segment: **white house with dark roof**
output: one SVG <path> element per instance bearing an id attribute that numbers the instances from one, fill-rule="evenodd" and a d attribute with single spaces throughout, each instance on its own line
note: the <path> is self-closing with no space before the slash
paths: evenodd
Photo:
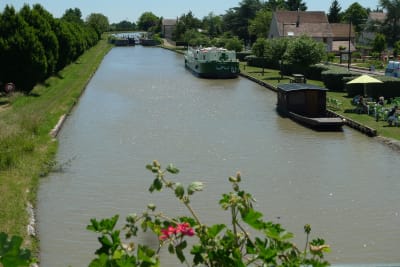
<path id="1" fill-rule="evenodd" d="M 336 43 L 345 41 L 346 36 L 348 41 L 348 30 L 346 35 L 344 31 L 345 27 L 349 28 L 349 24 L 345 24 L 337 26 L 330 24 L 324 11 L 275 11 L 273 15 L 270 26 L 268 37 L 271 38 L 294 37 L 298 37 L 305 35 L 310 37 L 317 41 L 322 42 L 326 45 L 326 50 L 330 52 L 338 45 L 344 45 L 347 50 L 348 44 Z M 351 39 L 351 49 L 354 49 L 354 30 L 352 30 Z"/>

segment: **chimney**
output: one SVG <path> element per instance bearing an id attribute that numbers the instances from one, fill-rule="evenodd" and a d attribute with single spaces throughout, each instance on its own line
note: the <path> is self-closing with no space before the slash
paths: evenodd
<path id="1" fill-rule="evenodd" d="M 297 10 L 297 16 L 296 27 L 299 27 L 300 21 L 299 7 Z"/>

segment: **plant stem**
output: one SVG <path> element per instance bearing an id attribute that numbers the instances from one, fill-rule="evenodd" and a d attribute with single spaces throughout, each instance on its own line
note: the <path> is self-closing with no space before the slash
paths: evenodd
<path id="1" fill-rule="evenodd" d="M 238 246 L 238 239 L 237 234 L 236 221 L 237 223 L 236 216 L 235 207 L 231 207 L 232 224 L 233 228 L 234 235 L 235 239 L 235 244 L 237 248 Z"/>

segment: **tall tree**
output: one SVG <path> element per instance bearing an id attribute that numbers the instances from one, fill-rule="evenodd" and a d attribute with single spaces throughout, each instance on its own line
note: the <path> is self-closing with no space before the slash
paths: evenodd
<path id="1" fill-rule="evenodd" d="M 366 9 L 361 6 L 358 2 L 356 2 L 351 5 L 348 8 L 344 13 L 344 20 L 346 21 L 350 21 L 354 25 L 355 29 L 356 32 L 360 32 L 362 29 L 361 25 L 362 26 L 365 22 L 368 17 L 368 13 Z"/>
<path id="2" fill-rule="evenodd" d="M 43 7 L 37 4 L 31 10 L 28 5 L 24 5 L 19 13 L 30 26 L 34 29 L 35 33 L 42 45 L 44 49 L 46 58 L 46 63 L 47 69 L 45 73 L 47 77 L 53 74 L 56 69 L 56 65 L 58 60 L 58 52 L 59 46 L 57 38 L 52 28 L 51 23 L 53 23 L 53 18 L 47 14 Z"/>
<path id="3" fill-rule="evenodd" d="M 111 24 L 110 29 L 110 30 L 117 31 L 123 31 L 132 30 L 136 30 L 136 23 L 127 21 L 128 20 L 126 20 L 119 21 L 121 22 Z"/>
<path id="4" fill-rule="evenodd" d="M 330 7 L 328 15 L 328 21 L 331 23 L 339 23 L 341 20 L 341 7 L 338 1 L 339 0 L 333 0 Z"/>
<path id="5" fill-rule="evenodd" d="M 222 17 L 218 15 L 214 15 L 212 12 L 207 15 L 207 16 L 203 18 L 202 22 L 204 30 L 207 32 L 209 37 L 216 37 L 222 34 Z"/>
<path id="6" fill-rule="evenodd" d="M 275 11 L 281 9 L 286 9 L 286 5 L 284 0 L 269 0 L 264 3 L 265 8 L 270 9 L 268 10 Z"/>
<path id="7" fill-rule="evenodd" d="M 264 8 L 257 12 L 255 18 L 250 20 L 249 29 L 248 29 L 250 34 L 259 38 L 259 37 L 263 37 L 267 38 L 268 36 L 269 28 L 272 18 L 272 12 Z"/>
<path id="8" fill-rule="evenodd" d="M 307 7 L 305 3 L 301 0 L 286 0 L 285 3 L 287 9 L 291 11 L 295 11 L 299 10 L 302 11 L 306 11 L 307 9 Z"/>
<path id="9" fill-rule="evenodd" d="M 45 52 L 43 47 L 35 33 L 35 30 L 24 20 L 22 16 L 16 13 L 14 7 L 6 6 L 3 13 L 0 13 L 0 63 L 0 81 L 7 82 L 14 82 L 19 90 L 29 92 L 37 82 L 41 80 L 45 75 L 47 66 Z"/>
<path id="10" fill-rule="evenodd" d="M 74 23 L 83 24 L 84 22 L 82 19 L 82 14 L 80 9 L 78 8 L 73 8 L 75 9 L 70 8 L 66 10 L 62 17 L 62 19 L 66 20 L 66 21 Z"/>
<path id="11" fill-rule="evenodd" d="M 378 33 L 375 37 L 373 41 L 373 51 L 379 53 L 379 55 L 380 57 L 382 53 L 386 48 L 386 39 L 385 35 Z"/>
<path id="12" fill-rule="evenodd" d="M 259 0 L 243 0 L 239 5 L 239 7 L 231 8 L 227 12 L 223 17 L 223 26 L 225 31 L 230 31 L 241 39 L 247 42 L 251 42 L 255 41 L 256 37 L 250 35 L 248 29 L 250 20 L 255 18 L 257 11 L 260 10 L 263 6 Z"/>
<path id="13" fill-rule="evenodd" d="M 67 65 L 73 61 L 77 56 L 76 45 L 75 45 L 77 37 L 74 35 L 71 29 L 71 23 L 61 19 L 56 20 L 53 28 L 58 40 L 59 44 L 59 59 L 57 63 L 56 70 L 58 71 L 62 69 Z"/>
<path id="14" fill-rule="evenodd" d="M 389 29 L 387 33 L 389 37 L 389 44 L 392 45 L 399 39 L 399 32 L 400 10 L 400 0 L 380 0 L 380 4 L 383 9 L 386 10 L 387 14 L 386 21 L 385 21 L 387 26 L 388 24 Z"/>
<path id="15" fill-rule="evenodd" d="M 193 30 L 197 31 L 201 26 L 201 24 L 202 24 L 200 20 L 194 17 L 193 13 L 190 10 L 187 14 L 183 14 L 178 20 L 174 33 L 174 37 L 176 41 L 182 41 L 186 31 Z"/>
<path id="16" fill-rule="evenodd" d="M 158 24 L 159 18 L 151 12 L 144 12 L 139 18 L 138 22 L 137 23 L 139 29 L 144 31 L 148 31 L 151 29 L 149 28 L 156 27 Z"/>
<path id="17" fill-rule="evenodd" d="M 107 17 L 102 14 L 98 13 L 91 13 L 86 19 L 86 23 L 94 28 L 100 39 L 102 33 L 103 33 L 109 29 L 109 22 Z"/>

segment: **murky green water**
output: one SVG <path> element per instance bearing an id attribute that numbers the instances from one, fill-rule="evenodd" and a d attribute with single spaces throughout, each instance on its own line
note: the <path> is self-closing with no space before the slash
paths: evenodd
<path id="1" fill-rule="evenodd" d="M 41 243 L 41 267 L 87 266 L 98 246 L 97 237 L 85 229 L 92 217 L 101 218 L 121 214 L 121 224 L 127 214 L 142 211 L 150 201 L 171 215 L 187 213 L 169 192 L 151 195 L 147 190 L 154 177 L 144 167 L 155 158 L 164 164 L 173 163 L 182 170 L 176 179 L 185 184 L 198 179 L 206 184 L 205 190 L 193 198 L 194 206 L 204 221 L 210 223 L 225 222 L 229 216 L 219 208 L 217 203 L 221 194 L 230 190 L 227 177 L 241 171 L 243 179 L 242 186 L 258 200 L 257 208 L 263 212 L 266 219 L 278 222 L 296 234 L 296 242 L 303 248 L 303 225 L 308 223 L 312 224 L 313 236 L 321 236 L 333 247 L 328 259 L 335 264 L 391 264 L 400 262 L 399 246 L 400 242 L 400 158 L 398 153 L 366 136 L 345 127 L 343 132 L 316 132 L 297 124 L 289 119 L 278 116 L 275 110 L 276 94 L 243 78 L 231 80 L 209 80 L 196 78 L 184 68 L 182 56 L 163 49 L 138 47 L 115 48 L 107 55 L 76 108 L 67 121 L 59 137 L 60 145 L 57 160 L 63 164 L 63 171 L 54 173 L 41 182 L 38 204 L 38 225 Z M 176 266 L 177 260 L 167 257 L 162 266 Z M 144 237 L 141 242 L 156 244 L 154 239 Z"/>

